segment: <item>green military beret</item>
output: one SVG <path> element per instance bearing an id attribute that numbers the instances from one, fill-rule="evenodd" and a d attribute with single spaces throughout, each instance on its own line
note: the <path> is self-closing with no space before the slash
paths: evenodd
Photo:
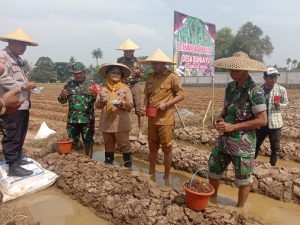
<path id="1" fill-rule="evenodd" d="M 83 63 L 79 62 L 76 62 L 72 64 L 71 67 L 70 72 L 73 73 L 79 73 L 86 70 L 86 69 Z"/>

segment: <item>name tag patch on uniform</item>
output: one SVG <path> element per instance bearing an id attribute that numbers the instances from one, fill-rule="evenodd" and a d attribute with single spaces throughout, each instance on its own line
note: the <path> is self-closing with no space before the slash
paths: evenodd
<path id="1" fill-rule="evenodd" d="M 263 93 L 263 91 L 261 90 L 257 90 L 253 93 L 256 95 L 262 95 Z"/>

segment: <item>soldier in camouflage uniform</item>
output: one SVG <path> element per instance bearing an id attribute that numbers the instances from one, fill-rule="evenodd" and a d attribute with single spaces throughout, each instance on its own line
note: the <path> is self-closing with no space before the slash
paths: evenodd
<path id="1" fill-rule="evenodd" d="M 97 84 L 93 81 L 85 79 L 85 66 L 79 62 L 75 62 L 71 67 L 71 72 L 73 73 L 74 79 L 68 82 L 64 87 L 58 99 L 61 104 L 68 102 L 69 106 L 67 129 L 68 136 L 73 139 L 73 147 L 77 146 L 81 134 L 83 142 L 86 155 L 92 158 L 93 153 L 93 149 L 94 139 L 93 141 L 95 123 L 94 110 L 94 105 L 96 98 L 97 94 L 94 87 Z"/>
<path id="2" fill-rule="evenodd" d="M 141 78 L 143 75 L 143 70 L 138 62 L 137 58 L 134 55 L 134 51 L 140 48 L 139 46 L 138 46 L 129 39 L 127 39 L 124 43 L 119 46 L 118 50 L 123 50 L 124 52 L 124 56 L 117 59 L 117 63 L 120 63 L 125 65 L 129 68 L 131 69 L 132 73 L 130 77 L 125 79 L 122 79 L 122 82 L 128 85 L 133 96 L 133 100 L 135 111 L 136 116 L 137 114 L 138 120 L 138 136 L 140 137 L 142 136 L 142 132 L 144 120 L 144 115 L 142 110 L 140 109 L 142 108 L 143 94 L 140 86 L 140 82 Z"/>
<path id="3" fill-rule="evenodd" d="M 233 81 L 228 84 L 225 93 L 224 107 L 220 115 L 215 120 L 214 125 L 217 130 L 222 133 L 219 138 L 217 144 L 213 149 L 209 159 L 209 170 L 208 174 L 210 183 L 214 186 L 215 192 L 212 197 L 216 197 L 221 178 L 228 165 L 232 162 L 235 169 L 236 183 L 239 188 L 239 191 L 237 207 L 243 207 L 250 191 L 252 181 L 251 174 L 254 168 L 254 161 L 256 142 L 255 128 L 263 126 L 267 123 L 266 108 L 266 99 L 260 86 L 255 84 L 248 73 L 249 70 L 254 71 L 264 71 L 267 69 L 265 65 L 255 60 L 250 59 L 246 53 L 238 52 L 231 57 L 220 59 L 215 61 L 214 66 L 217 67 L 230 69 L 230 75 Z"/>

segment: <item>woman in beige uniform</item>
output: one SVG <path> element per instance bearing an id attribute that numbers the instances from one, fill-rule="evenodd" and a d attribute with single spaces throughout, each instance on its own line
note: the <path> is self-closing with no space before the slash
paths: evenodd
<path id="1" fill-rule="evenodd" d="M 129 139 L 129 133 L 131 130 L 131 123 L 129 114 L 133 106 L 133 99 L 130 90 L 126 85 L 122 83 L 121 79 L 128 78 L 132 71 L 125 65 L 117 63 L 112 64 L 106 64 L 99 68 L 99 74 L 105 78 L 105 84 L 100 92 L 95 104 L 97 108 L 102 109 L 100 120 L 100 129 L 103 133 L 105 149 L 105 163 L 110 164 L 114 163 L 114 153 L 117 144 L 119 150 L 123 153 L 124 167 L 132 167 L 131 150 Z"/>

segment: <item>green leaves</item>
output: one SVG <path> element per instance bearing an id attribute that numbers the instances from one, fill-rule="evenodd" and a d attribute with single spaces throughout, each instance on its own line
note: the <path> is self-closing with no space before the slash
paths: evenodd
<path id="1" fill-rule="evenodd" d="M 250 57 L 259 61 L 263 61 L 263 56 L 271 54 L 273 50 L 273 46 L 271 42 L 271 38 L 268 36 L 263 36 L 263 30 L 259 27 L 255 25 L 251 22 L 247 22 L 247 23 L 241 26 L 236 35 L 233 36 L 231 28 L 227 27 L 223 28 L 217 32 L 216 43 L 216 59 L 220 58 L 229 57 L 234 53 L 240 51 L 247 53 Z"/>

